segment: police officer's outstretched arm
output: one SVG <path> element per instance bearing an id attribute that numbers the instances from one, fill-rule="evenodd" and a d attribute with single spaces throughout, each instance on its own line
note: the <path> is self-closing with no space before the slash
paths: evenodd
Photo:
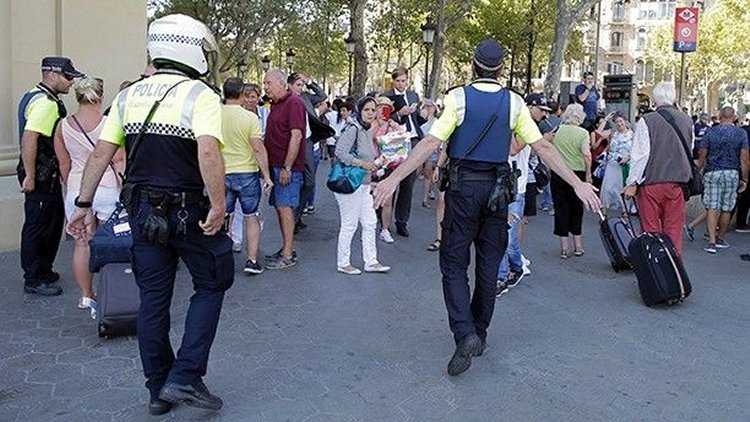
<path id="1" fill-rule="evenodd" d="M 224 162 L 221 153 L 219 140 L 212 136 L 207 135 L 197 136 L 198 148 L 198 156 L 201 175 L 207 191 L 211 205 L 209 212 L 205 220 L 199 223 L 205 235 L 213 235 L 217 233 L 224 223 L 224 217 L 226 208 L 224 175 L 225 173 Z"/>
<path id="2" fill-rule="evenodd" d="M 110 142 L 102 141 L 98 141 L 87 161 L 84 170 L 78 200 L 79 203 L 91 203 L 100 181 L 112 158 L 118 150 L 119 146 Z M 93 214 L 90 206 L 81 208 L 77 206 L 69 221 L 66 232 L 77 239 L 88 239 L 93 233 L 95 229 L 96 218 Z"/>
<path id="3" fill-rule="evenodd" d="M 415 147 L 404 162 L 398 166 L 391 175 L 379 183 L 373 193 L 374 199 L 374 206 L 376 209 L 383 205 L 393 194 L 396 188 L 403 179 L 413 172 L 429 158 L 437 148 L 441 145 L 442 141 L 436 137 L 431 135 L 426 135 Z"/>

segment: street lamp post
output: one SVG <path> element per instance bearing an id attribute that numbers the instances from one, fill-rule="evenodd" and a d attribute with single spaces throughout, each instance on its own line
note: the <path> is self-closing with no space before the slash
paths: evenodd
<path id="1" fill-rule="evenodd" d="M 425 98 L 429 97 L 429 69 L 430 47 L 433 45 L 435 33 L 437 28 L 431 21 L 429 17 L 428 17 L 425 23 L 421 27 L 422 32 L 423 36 L 423 42 L 425 46 L 426 53 L 425 64 L 425 72 L 424 95 Z"/>
<path id="2" fill-rule="evenodd" d="M 345 39 L 345 48 L 348 55 L 348 88 L 347 92 L 350 96 L 352 92 L 352 87 L 353 67 L 352 69 L 353 61 L 353 55 L 355 51 L 356 45 L 356 38 L 355 40 L 351 34 Z"/>
<path id="3" fill-rule="evenodd" d="M 247 68 L 247 64 L 244 58 L 245 57 L 241 57 L 238 62 L 237 65 L 237 77 L 239 78 L 243 78 Z"/>
<path id="4" fill-rule="evenodd" d="M 269 70 L 270 68 L 271 61 L 268 55 L 264 55 L 262 59 L 261 60 L 261 65 L 264 72 Z"/>
<path id="5" fill-rule="evenodd" d="M 286 53 L 286 62 L 288 66 L 289 73 L 293 72 L 293 66 L 295 62 L 295 58 L 296 54 L 294 52 L 292 48 L 290 48 Z"/>

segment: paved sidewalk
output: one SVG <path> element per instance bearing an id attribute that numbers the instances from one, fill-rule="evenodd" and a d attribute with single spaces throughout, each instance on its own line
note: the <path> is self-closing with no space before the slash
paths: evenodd
<path id="1" fill-rule="evenodd" d="M 22 294 L 18 252 L 0 255 L 0 270 L 4 275 L 0 294 L 0 421 L 134 421 L 149 420 L 296 421 L 646 421 L 750 421 L 750 366 L 747 357 L 750 346 L 750 263 L 740 261 L 737 254 L 750 251 L 750 235 L 729 234 L 731 248 L 713 256 L 702 252 L 703 242 L 686 243 L 686 265 L 694 286 L 694 294 L 684 305 L 650 310 L 641 304 L 633 273 L 613 273 L 601 248 L 595 216 L 587 215 L 584 257 L 559 260 L 557 243 L 551 234 L 552 216 L 539 215 L 528 225 L 526 256 L 532 260 L 532 274 L 499 300 L 488 340 L 489 349 L 461 377 L 448 377 L 444 370 L 454 348 L 442 296 L 436 253 L 425 251 L 434 236 L 434 210 L 420 208 L 421 184 L 415 191 L 410 239 L 398 238 L 394 245 L 378 244 L 381 261 L 394 269 L 389 275 L 346 276 L 334 272 L 338 213 L 332 194 L 320 185 L 316 215 L 304 219 L 310 227 L 298 237 L 299 266 L 250 278 L 240 274 L 244 260 L 237 256 L 235 285 L 227 294 L 206 382 L 226 403 L 220 412 L 201 411 L 182 405 L 161 419 L 146 415 L 147 395 L 135 338 L 100 339 L 86 312 L 76 309 L 77 291 L 69 267 L 73 243 L 64 242 L 57 263 L 65 290 L 63 297 L 43 298 Z M 173 307 L 173 343 L 177 346 L 191 289 L 185 267 L 179 273 Z M 262 247 L 267 251 L 278 249 L 279 236 L 274 217 L 268 212 Z M 361 266 L 360 241 L 354 237 L 354 264 Z"/>

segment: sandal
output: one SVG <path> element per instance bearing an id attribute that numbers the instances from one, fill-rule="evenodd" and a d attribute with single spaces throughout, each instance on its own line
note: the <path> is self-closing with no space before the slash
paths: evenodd
<path id="1" fill-rule="evenodd" d="M 574 252 L 574 256 L 579 257 L 583 256 L 585 254 L 585 250 L 582 248 L 580 249 L 576 249 Z"/>
<path id="2" fill-rule="evenodd" d="M 441 245 L 441 241 L 440 239 L 436 239 L 434 242 L 429 245 L 428 244 L 427 250 L 430 251 L 437 251 L 439 250 Z"/>
<path id="3" fill-rule="evenodd" d="M 560 258 L 564 259 L 568 259 L 570 256 L 570 252 L 567 250 L 561 250 Z"/>

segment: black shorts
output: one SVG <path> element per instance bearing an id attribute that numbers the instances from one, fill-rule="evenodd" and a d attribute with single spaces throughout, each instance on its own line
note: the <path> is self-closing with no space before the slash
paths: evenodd
<path id="1" fill-rule="evenodd" d="M 524 207 L 523 216 L 528 217 L 537 215 L 537 206 L 536 199 L 538 192 L 537 193 L 536 183 L 527 183 L 526 187 L 525 198 L 525 203 Z"/>

